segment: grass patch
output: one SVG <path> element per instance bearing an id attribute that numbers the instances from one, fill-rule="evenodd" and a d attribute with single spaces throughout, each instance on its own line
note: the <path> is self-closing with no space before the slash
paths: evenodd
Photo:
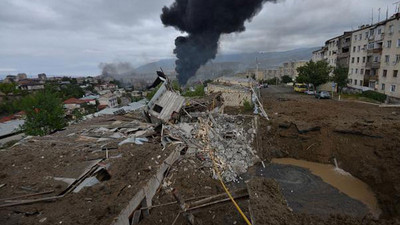
<path id="1" fill-rule="evenodd" d="M 383 103 L 386 99 L 386 95 L 372 91 L 367 91 L 360 94 L 341 94 L 341 98 L 343 99 L 350 100 L 354 100 L 366 102 L 380 104 L 378 103 Z M 371 93 L 372 92 L 374 93 Z"/>

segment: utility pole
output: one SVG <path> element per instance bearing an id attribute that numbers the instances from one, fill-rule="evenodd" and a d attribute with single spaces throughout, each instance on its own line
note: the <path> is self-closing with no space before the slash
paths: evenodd
<path id="1" fill-rule="evenodd" d="M 381 10 L 381 8 L 379 8 L 378 11 L 379 12 L 378 15 L 378 24 L 380 22 Z"/>
<path id="2" fill-rule="evenodd" d="M 393 5 L 396 5 L 395 12 L 395 13 L 399 13 L 400 11 L 400 1 L 396 1 L 398 2 L 393 3 Z"/>
<path id="3" fill-rule="evenodd" d="M 371 25 L 375 24 L 374 23 L 374 10 L 372 7 L 372 14 L 371 21 Z"/>

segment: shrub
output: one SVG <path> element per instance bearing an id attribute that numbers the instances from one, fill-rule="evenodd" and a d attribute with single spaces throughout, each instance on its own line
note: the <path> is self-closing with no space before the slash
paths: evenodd
<path id="1" fill-rule="evenodd" d="M 183 95 L 183 96 L 188 97 L 201 97 L 205 95 L 204 86 L 202 85 L 198 85 L 196 86 L 194 91 L 186 91 Z"/>
<path id="2" fill-rule="evenodd" d="M 248 100 L 244 101 L 243 106 L 244 106 L 244 110 L 248 112 L 253 110 L 254 106 L 248 101 L 246 101 Z"/>
<path id="3" fill-rule="evenodd" d="M 387 97 L 387 95 L 373 91 L 366 91 L 361 94 L 362 98 L 363 97 L 369 98 L 380 102 L 385 102 L 385 101 Z"/>

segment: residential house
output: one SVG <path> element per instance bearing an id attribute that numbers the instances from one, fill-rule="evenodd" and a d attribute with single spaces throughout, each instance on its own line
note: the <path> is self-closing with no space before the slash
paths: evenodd
<path id="1" fill-rule="evenodd" d="M 118 100 L 117 96 L 116 96 L 111 93 L 107 93 L 107 94 L 101 96 L 98 100 L 100 105 L 102 106 L 106 106 L 112 108 L 114 108 L 118 106 Z"/>
<path id="2" fill-rule="evenodd" d="M 40 82 L 36 80 L 32 79 L 24 79 L 26 80 L 22 80 L 18 81 L 18 88 L 21 90 L 30 91 L 34 91 L 41 90 L 45 88 L 43 83 Z"/>
<path id="3" fill-rule="evenodd" d="M 45 73 L 40 73 L 42 74 L 38 74 L 38 79 L 43 80 L 47 80 L 47 77 Z"/>

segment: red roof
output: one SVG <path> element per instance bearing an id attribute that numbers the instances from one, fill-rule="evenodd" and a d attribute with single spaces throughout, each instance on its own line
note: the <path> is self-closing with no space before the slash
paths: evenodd
<path id="1" fill-rule="evenodd" d="M 108 107 L 107 105 L 99 105 L 98 108 L 100 110 L 104 109 Z"/>
<path id="2" fill-rule="evenodd" d="M 66 100 L 65 99 L 64 104 L 82 104 L 87 102 L 86 100 L 82 100 L 74 98 L 71 98 Z"/>
<path id="3" fill-rule="evenodd" d="M 7 121 L 15 120 L 19 118 L 23 115 L 25 115 L 25 112 L 23 111 L 21 111 L 17 113 L 12 115 L 0 118 L 0 123 L 9 122 Z"/>
<path id="4" fill-rule="evenodd" d="M 16 119 L 14 115 L 12 115 L 10 116 L 4 117 L 0 119 L 0 123 L 3 123 Z"/>

